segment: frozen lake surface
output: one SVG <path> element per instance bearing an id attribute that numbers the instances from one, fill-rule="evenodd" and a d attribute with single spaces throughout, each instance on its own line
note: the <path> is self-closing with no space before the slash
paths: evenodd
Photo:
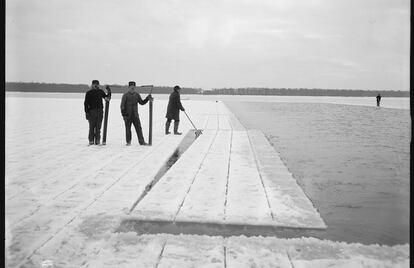
<path id="1" fill-rule="evenodd" d="M 276 102 L 299 103 L 325 103 L 340 104 L 364 106 L 376 106 L 376 101 L 375 96 L 371 97 L 341 97 L 319 96 L 254 96 L 232 95 L 183 95 L 180 97 L 184 100 L 212 100 L 246 102 Z M 84 93 L 38 93 L 6 92 L 6 96 L 34 97 L 49 98 L 84 98 Z M 403 109 L 410 110 L 410 99 L 408 98 L 383 97 L 381 100 L 381 107 L 388 108 Z M 155 99 L 168 99 L 169 95 L 167 94 L 154 94 Z M 117 93 L 113 94 L 113 99 L 121 99 L 122 94 Z"/>

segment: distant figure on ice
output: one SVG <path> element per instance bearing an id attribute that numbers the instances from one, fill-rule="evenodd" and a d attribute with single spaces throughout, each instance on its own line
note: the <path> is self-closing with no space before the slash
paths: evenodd
<path id="1" fill-rule="evenodd" d="M 185 110 L 181 103 L 180 98 L 180 91 L 181 89 L 178 85 L 174 87 L 174 91 L 170 94 L 169 101 L 167 109 L 166 117 L 167 119 L 165 126 L 165 134 L 167 135 L 171 133 L 169 130 L 170 126 L 172 120 L 174 120 L 174 134 L 176 135 L 180 135 L 183 133 L 178 132 L 179 122 L 179 114 L 180 110 L 185 111 Z"/>
<path id="2" fill-rule="evenodd" d="M 89 133 L 88 137 L 89 141 L 89 146 L 94 144 L 99 145 L 100 143 L 100 132 L 102 123 L 103 115 L 103 106 L 102 99 L 109 97 L 103 90 L 99 88 L 99 82 L 97 79 L 92 81 L 91 89 L 86 92 L 84 104 L 85 116 L 89 123 Z"/>
<path id="3" fill-rule="evenodd" d="M 153 97 L 149 94 L 143 101 L 138 91 L 137 93 L 135 87 L 136 83 L 133 81 L 129 81 L 129 88 L 128 92 L 124 93 L 122 97 L 120 108 L 121 108 L 121 113 L 123 117 L 125 123 L 126 135 L 126 144 L 127 146 L 131 145 L 131 124 L 133 124 L 137 133 L 138 139 L 140 145 L 148 145 L 144 140 L 141 124 L 138 112 L 138 102 L 140 105 L 144 105 Z"/>
<path id="4" fill-rule="evenodd" d="M 379 93 L 376 97 L 377 106 L 379 107 L 380 106 L 381 96 Z"/>

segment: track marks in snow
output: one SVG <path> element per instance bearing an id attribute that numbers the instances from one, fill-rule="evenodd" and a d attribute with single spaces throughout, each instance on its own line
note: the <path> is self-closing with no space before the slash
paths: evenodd
<path id="1" fill-rule="evenodd" d="M 274 214 L 273 214 L 269 199 L 268 195 L 267 190 L 263 181 L 263 179 L 261 173 L 262 173 L 258 162 L 256 153 L 250 137 L 251 136 L 247 135 L 249 142 L 250 146 L 252 149 L 254 159 L 257 170 L 258 170 L 260 181 L 264 191 L 267 203 L 270 213 L 272 220 L 275 220 Z"/>
<path id="2" fill-rule="evenodd" d="M 77 218 L 81 214 L 85 212 L 89 208 L 103 195 L 108 191 L 130 171 L 138 166 L 156 149 L 163 144 L 162 142 L 153 147 L 155 148 L 147 152 L 136 164 L 128 166 L 128 167 L 120 176 L 116 177 L 113 181 L 108 183 L 106 187 L 96 192 L 92 198 L 88 200 L 82 200 L 78 206 L 69 208 L 64 211 L 59 210 L 55 213 L 51 212 L 49 207 L 44 207 L 43 212 L 39 212 L 39 217 L 44 217 L 49 212 L 55 215 L 58 214 L 64 215 L 59 219 L 58 223 L 53 223 L 53 219 L 46 225 L 43 223 L 38 223 L 42 225 L 41 229 L 48 229 L 48 233 L 30 234 L 36 236 L 36 242 L 30 242 L 26 244 L 26 250 L 28 250 L 28 256 L 26 257 L 24 263 L 28 259 L 63 230 Z M 24 219 L 16 227 L 25 229 L 25 226 L 33 226 L 33 222 L 37 222 L 35 213 L 30 217 L 35 217 L 34 219 L 29 221 L 29 217 Z M 16 234 L 18 239 L 14 242 L 22 242 L 21 237 L 19 240 L 19 234 Z M 14 225 L 12 229 L 16 230 Z"/>
<path id="3" fill-rule="evenodd" d="M 215 141 L 217 136 L 218 130 L 216 130 L 214 137 L 209 145 L 207 153 L 205 154 L 200 164 L 199 165 L 197 170 L 185 194 L 183 199 L 178 208 L 177 212 L 176 212 L 174 217 L 173 222 L 175 222 L 178 215 L 188 195 L 195 180 L 210 150 Z"/>
<path id="4" fill-rule="evenodd" d="M 159 254 L 157 263 L 155 267 L 156 268 L 158 268 L 159 265 L 163 256 L 164 250 L 168 240 L 166 240 L 163 244 L 160 254 Z"/>

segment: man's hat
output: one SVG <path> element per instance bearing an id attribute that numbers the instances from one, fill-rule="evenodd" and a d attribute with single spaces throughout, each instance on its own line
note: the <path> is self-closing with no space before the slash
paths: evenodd
<path id="1" fill-rule="evenodd" d="M 96 84 L 99 85 L 99 81 L 97 80 L 92 80 L 92 85 Z"/>
<path id="2" fill-rule="evenodd" d="M 136 83 L 134 81 L 130 81 L 128 85 L 129 86 L 136 86 Z"/>
<path id="3" fill-rule="evenodd" d="M 177 84 L 174 88 L 175 92 L 176 91 L 179 89 L 181 89 Z"/>

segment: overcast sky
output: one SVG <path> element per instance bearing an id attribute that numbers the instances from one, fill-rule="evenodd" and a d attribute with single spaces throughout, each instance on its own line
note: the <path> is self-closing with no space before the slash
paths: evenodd
<path id="1" fill-rule="evenodd" d="M 410 0 L 197 0 L 121 0 L 117 1 L 91 0 L 6 0 L 6 81 L 73 83 L 90 84 L 92 79 L 99 79 L 101 83 L 124 84 L 133 79 L 139 84 L 150 84 L 168 86 L 178 85 L 205 89 L 225 87 L 274 87 L 339 88 L 383 90 L 409 90 Z"/>

